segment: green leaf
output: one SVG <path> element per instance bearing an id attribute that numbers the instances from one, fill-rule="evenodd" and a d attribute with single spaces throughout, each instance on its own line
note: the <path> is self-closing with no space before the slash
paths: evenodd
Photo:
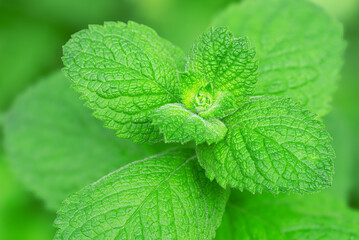
<path id="1" fill-rule="evenodd" d="M 214 239 L 215 231 L 220 223 L 228 197 L 229 192 L 207 179 L 199 165 L 195 156 L 191 156 L 192 152 L 173 150 L 167 153 L 132 163 L 108 175 L 78 192 L 65 200 L 62 207 L 59 211 L 55 224 L 59 229 L 56 235 L 55 239 L 176 239 Z"/>
<path id="2" fill-rule="evenodd" d="M 246 38 L 234 38 L 231 32 L 224 26 L 219 28 L 211 29 L 203 34 L 201 38 L 194 44 L 187 68 L 190 76 L 182 78 L 181 93 L 184 104 L 191 109 L 196 109 L 200 104 L 197 98 L 203 96 L 203 88 L 207 88 L 205 91 L 210 99 L 210 104 L 201 111 L 196 111 L 205 117 L 214 117 L 221 118 L 233 112 L 237 109 L 240 102 L 253 92 L 256 79 L 257 62 L 254 60 L 255 52 L 250 46 Z M 232 106 L 221 107 L 222 103 L 227 103 L 228 99 L 232 99 Z"/>
<path id="3" fill-rule="evenodd" d="M 290 196 L 282 195 L 278 196 L 264 195 L 259 197 L 255 195 L 233 192 L 227 206 L 225 214 L 221 225 L 217 232 L 216 240 L 230 240 L 245 239 L 252 240 L 256 239 L 267 240 L 277 240 L 308 239 L 317 240 L 321 239 L 332 240 L 359 239 L 359 213 L 348 208 L 345 203 L 334 201 L 325 194 L 320 194 L 301 196 Z"/>
<path id="4" fill-rule="evenodd" d="M 239 38 L 235 38 L 229 30 L 225 27 L 219 27 L 217 28 L 212 28 L 203 34 L 201 38 L 194 44 L 188 66 L 189 71 L 200 73 L 208 83 L 212 83 L 214 88 L 219 91 L 229 91 L 238 96 L 249 95 L 253 92 L 256 81 L 256 76 L 257 64 L 254 59 L 255 53 L 254 49 L 250 47 L 248 40 L 244 37 Z"/>
<path id="5" fill-rule="evenodd" d="M 44 200 L 47 206 L 54 210 L 58 208 L 65 197 L 106 174 L 132 161 L 149 155 L 157 151 L 148 146 L 135 144 L 127 140 L 122 140 L 114 136 L 112 131 L 103 128 L 103 123 L 92 117 L 90 112 L 78 98 L 78 94 L 70 88 L 70 83 L 61 72 L 57 72 L 31 88 L 18 98 L 6 118 L 4 127 L 6 151 L 13 168 L 23 183 L 39 197 Z"/>
<path id="6" fill-rule="evenodd" d="M 159 127 L 160 131 L 164 134 L 165 142 L 179 142 L 183 144 L 192 140 L 195 140 L 195 143 L 198 144 L 205 142 L 209 144 L 216 142 L 218 142 L 223 139 L 227 131 L 227 129 L 221 121 L 217 119 L 212 119 L 206 120 L 196 114 L 185 108 L 185 106 L 181 104 L 176 103 L 174 104 L 168 104 L 163 106 L 156 110 L 152 116 L 153 118 L 153 123 Z"/>
<path id="7" fill-rule="evenodd" d="M 179 101 L 178 76 L 177 70 L 183 70 L 184 60 L 182 51 L 158 36 L 155 31 L 145 26 L 130 22 L 126 24 L 119 22 L 106 22 L 104 26 L 90 25 L 88 29 L 75 33 L 64 47 L 64 55 L 63 60 L 66 74 L 73 82 L 74 88 L 82 94 L 82 98 L 87 101 L 87 106 L 94 111 L 94 116 L 106 122 L 106 127 L 117 130 L 117 135 L 122 138 L 132 138 L 135 142 L 158 141 L 161 137 L 158 129 L 153 126 L 149 117 L 153 110 L 165 104 Z"/>
<path id="8" fill-rule="evenodd" d="M 315 5 L 306 1 L 290 0 L 253 0 L 233 5 L 216 17 L 213 23 L 216 26 L 228 26 L 235 35 L 249 37 L 256 48 L 257 56 L 259 63 L 259 72 L 256 95 L 265 95 L 288 96 L 294 98 L 303 105 L 321 116 L 328 112 L 331 96 L 336 87 L 336 82 L 339 77 L 339 72 L 342 65 L 342 56 L 344 49 L 343 32 L 341 24 Z"/>
<path id="9" fill-rule="evenodd" d="M 258 192 L 267 191 L 276 193 L 281 192 L 311 192 L 320 190 L 331 185 L 332 180 L 334 151 L 330 144 L 331 138 L 320 121 L 315 120 L 314 115 L 289 99 L 270 97 L 253 97 L 246 103 L 242 105 L 239 111 L 223 120 L 229 131 L 223 141 L 209 146 L 205 144 L 196 146 L 200 164 L 205 168 L 207 176 L 211 179 L 216 179 L 220 185 L 224 187 L 228 185 L 241 190 L 246 189 L 254 193 Z"/>

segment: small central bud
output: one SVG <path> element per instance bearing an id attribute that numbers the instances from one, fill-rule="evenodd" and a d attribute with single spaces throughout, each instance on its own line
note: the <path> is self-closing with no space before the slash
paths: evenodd
<path id="1" fill-rule="evenodd" d="M 211 105 L 212 103 L 212 97 L 207 93 L 199 93 L 196 97 L 196 105 L 199 106 L 207 107 Z"/>
<path id="2" fill-rule="evenodd" d="M 197 94 L 195 98 L 195 103 L 194 101 L 195 108 L 198 113 L 200 113 L 207 110 L 213 103 L 212 88 L 210 85 L 208 85 L 204 87 L 201 87 Z"/>

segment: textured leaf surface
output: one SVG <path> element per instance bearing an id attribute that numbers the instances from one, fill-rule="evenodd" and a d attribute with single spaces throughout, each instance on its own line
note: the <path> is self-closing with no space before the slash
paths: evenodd
<path id="1" fill-rule="evenodd" d="M 87 101 L 87 106 L 95 111 L 93 116 L 106 121 L 106 127 L 117 130 L 117 135 L 122 138 L 130 138 L 137 142 L 150 141 L 157 141 L 161 136 L 158 131 L 151 123 L 149 116 L 153 110 L 165 104 L 179 101 L 178 78 L 177 70 L 183 68 L 184 60 L 183 53 L 173 45 L 158 36 L 155 31 L 145 26 L 130 22 L 126 24 L 119 22 L 107 22 L 104 26 L 92 25 L 87 29 L 74 34 L 64 48 L 64 55 L 63 60 L 67 76 L 71 79 L 76 90 L 82 93 L 82 98 Z"/>
<path id="2" fill-rule="evenodd" d="M 328 103 L 335 88 L 342 62 L 341 57 L 344 49 L 343 32 L 341 25 L 320 8 L 306 1 L 288 0 L 253 0 L 233 5 L 218 16 L 214 21 L 213 25 L 228 26 L 233 33 L 238 36 L 248 36 L 251 41 L 256 48 L 257 56 L 259 63 L 259 71 L 258 82 L 256 86 L 256 94 L 260 95 L 265 94 L 293 97 L 303 105 L 320 115 L 328 113 Z"/>
<path id="3" fill-rule="evenodd" d="M 224 187 L 228 185 L 242 190 L 246 189 L 254 193 L 263 191 L 275 192 L 313 192 L 329 186 L 332 181 L 334 152 L 330 144 L 331 138 L 325 130 L 322 123 L 313 119 L 316 117 L 289 99 L 272 97 L 254 97 L 248 102 L 242 105 L 239 111 L 223 120 L 228 129 L 227 135 L 221 142 L 211 145 L 202 144 L 197 146 L 197 152 L 200 162 L 210 179 L 216 178 L 219 184 Z"/>
<path id="4" fill-rule="evenodd" d="M 225 27 L 219 27 L 217 28 L 212 28 L 203 34 L 201 39 L 194 44 L 189 62 L 189 71 L 201 73 L 208 83 L 212 83 L 216 90 L 224 90 L 233 92 L 236 95 L 247 95 L 252 93 L 256 79 L 255 73 L 257 69 L 257 62 L 254 60 L 255 52 L 253 48 L 251 48 L 246 38 L 235 38 L 229 30 Z"/>
<path id="5" fill-rule="evenodd" d="M 42 199 L 52 209 L 57 210 L 60 204 L 66 196 L 78 190 L 102 176 L 132 161 L 140 159 L 151 154 L 154 150 L 145 145 L 134 144 L 127 140 L 122 140 L 113 135 L 112 131 L 103 128 L 103 123 L 92 117 L 90 112 L 78 98 L 78 94 L 70 87 L 69 80 L 64 77 L 62 73 L 58 72 L 30 89 L 18 98 L 5 120 L 5 138 L 6 150 L 13 168 L 26 186 Z"/>
<path id="6" fill-rule="evenodd" d="M 68 198 L 59 211 L 55 224 L 59 229 L 54 239 L 210 239 L 214 238 L 216 228 L 219 226 L 228 196 L 228 192 L 206 178 L 195 157 L 191 152 L 188 154 L 174 150 L 167 153 L 130 164 L 110 174 Z"/>
<path id="7" fill-rule="evenodd" d="M 331 200 L 328 195 L 320 194 L 301 196 L 275 196 L 267 195 L 259 196 L 235 192 L 233 191 L 225 212 L 222 223 L 217 232 L 216 240 L 230 240 L 245 239 L 252 240 L 256 239 L 267 240 L 282 240 L 305 239 L 318 240 L 320 239 L 333 240 L 359 239 L 359 213 L 350 209 L 343 203 Z"/>
<path id="8" fill-rule="evenodd" d="M 226 111 L 222 108 L 218 108 L 227 100 L 229 95 L 233 96 L 232 99 L 238 102 L 244 97 L 253 93 L 256 78 L 257 62 L 254 60 L 255 52 L 248 42 L 247 38 L 234 38 L 231 32 L 226 27 L 212 28 L 203 34 L 201 38 L 194 44 L 187 69 L 192 77 L 182 79 L 184 83 L 180 90 L 186 106 L 192 108 L 198 104 L 197 96 L 203 87 L 210 85 L 212 89 L 207 92 L 211 99 L 210 113 L 204 113 L 212 117 L 222 117 L 233 112 L 239 106 L 233 101 L 233 106 L 226 105 Z M 227 98 L 223 101 L 224 96 Z"/>
<path id="9" fill-rule="evenodd" d="M 199 144 L 205 142 L 209 144 L 216 142 L 218 142 L 223 139 L 227 131 L 227 129 L 223 123 L 219 120 L 215 119 L 204 119 L 191 111 L 185 108 L 185 106 L 181 104 L 168 104 L 161 107 L 154 112 L 153 117 L 153 123 L 157 125 L 162 133 L 163 133 L 165 138 L 165 142 L 178 142 L 185 143 L 194 140 L 196 144 Z"/>

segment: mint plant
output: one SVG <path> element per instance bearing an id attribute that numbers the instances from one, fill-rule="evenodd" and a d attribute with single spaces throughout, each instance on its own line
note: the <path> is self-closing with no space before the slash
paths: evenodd
<path id="1" fill-rule="evenodd" d="M 321 237 L 320 231 L 329 231 L 332 239 L 356 237 L 359 219 L 346 212 L 343 207 L 312 207 L 319 217 L 311 221 L 301 209 L 298 213 L 293 207 L 311 203 L 311 199 L 282 195 L 286 193 L 311 193 L 318 192 L 330 186 L 334 172 L 333 160 L 335 156 L 330 136 L 316 113 L 322 116 L 328 111 L 327 105 L 341 64 L 343 45 L 341 27 L 317 7 L 304 1 L 284 0 L 256 0 L 263 6 L 258 13 L 255 5 L 248 1 L 239 7 L 235 5 L 217 18 L 213 27 L 203 33 L 187 56 L 182 50 L 159 36 L 150 28 L 134 22 L 106 22 L 103 26 L 94 25 L 73 35 L 64 47 L 63 71 L 88 108 L 93 109 L 93 119 L 70 89 L 61 73 L 54 74 L 48 81 L 39 84 L 18 100 L 8 117 L 5 129 L 8 150 L 32 189 L 54 210 L 62 199 L 66 198 L 59 210 L 55 224 L 58 230 L 54 239 L 214 239 L 219 225 L 217 239 L 283 239 Z M 51 136 L 45 135 L 34 139 L 27 129 L 17 128 L 24 119 L 32 124 L 32 131 L 43 132 L 39 125 L 45 125 Z M 81 156 L 72 171 L 66 171 L 73 161 L 71 153 Z M 111 133 L 101 127 L 102 120 L 109 129 L 115 130 L 118 138 L 112 138 Z M 91 141 L 90 148 L 78 147 L 76 142 Z M 44 178 L 59 177 L 60 181 L 38 181 L 41 174 Z M 33 160 L 28 163 L 20 147 L 24 147 Z M 170 146 L 159 152 L 158 142 L 163 142 Z M 294 205 L 286 205 L 272 218 L 273 211 L 292 201 Z M 343 222 L 351 225 L 348 231 L 343 224 L 336 228 L 331 225 Z M 36 112 L 34 119 L 28 118 L 25 111 Z M 60 146 L 45 140 L 59 138 Z M 337 217 L 327 217 L 325 213 L 333 210 Z M 45 121 L 50 114 L 59 122 Z M 39 100 L 44 95 L 51 100 L 45 103 Z M 319 226 L 318 232 L 305 230 Z M 46 146 L 48 153 L 35 146 Z M 50 109 L 45 115 L 40 108 Z M 51 191 L 59 188 L 55 196 Z M 266 193 L 262 197 L 254 193 Z"/>
<path id="2" fill-rule="evenodd" d="M 161 237 L 170 238 L 180 237 L 184 239 L 212 239 L 219 224 L 228 195 L 227 186 L 258 192 L 314 192 L 329 186 L 332 178 L 334 153 L 330 143 L 330 137 L 316 117 L 288 98 L 251 97 L 256 80 L 257 63 L 254 57 L 255 51 L 245 38 L 235 38 L 226 27 L 215 28 L 205 32 L 194 46 L 184 73 L 180 72 L 184 61 L 183 54 L 174 46 L 157 36 L 155 32 L 147 27 L 131 22 L 127 24 L 110 22 L 102 26 L 93 26 L 74 35 L 64 48 L 64 71 L 98 118 L 106 121 L 106 127 L 118 130 L 117 135 L 139 141 L 170 141 L 184 143 L 194 139 L 197 155 L 176 150 L 166 154 L 134 163 L 107 176 L 67 199 L 60 211 L 56 224 L 60 229 L 57 234 L 58 238 L 79 238 L 84 236 L 129 238 L 139 236 L 151 238 Z M 211 181 L 214 177 L 223 188 L 207 179 L 197 162 L 197 158 Z M 114 219 L 112 223 L 105 222 L 92 229 L 100 219 Z M 171 203 L 166 203 L 168 199 L 177 199 Z M 153 231 L 147 230 L 151 226 Z"/>

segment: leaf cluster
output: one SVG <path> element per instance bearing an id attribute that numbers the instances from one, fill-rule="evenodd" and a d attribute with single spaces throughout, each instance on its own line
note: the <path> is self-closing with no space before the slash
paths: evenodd
<path id="1" fill-rule="evenodd" d="M 331 145 L 331 138 L 318 116 L 327 113 L 327 107 L 341 63 L 341 54 L 344 46 L 339 25 L 320 9 L 304 1 L 256 0 L 233 6 L 219 16 L 213 24 L 219 27 L 210 28 L 195 42 L 188 56 L 170 42 L 160 37 L 149 27 L 132 22 L 107 22 L 102 26 L 94 25 L 73 35 L 64 47 L 63 71 L 95 118 L 82 106 L 76 94 L 69 91 L 62 74 L 58 73 L 28 92 L 15 105 L 6 121 L 7 148 L 14 162 L 37 194 L 46 200 L 51 208 L 55 208 L 61 199 L 87 185 L 79 191 L 67 197 L 59 211 L 55 224 L 58 229 L 55 239 L 213 239 L 224 215 L 224 221 L 217 234 L 218 239 L 244 238 L 249 239 L 296 239 L 311 236 L 322 237 L 319 232 L 329 229 L 333 236 L 344 239 L 356 236 L 358 217 L 338 209 L 339 219 L 325 215 L 332 207 L 312 208 L 319 218 L 310 221 L 305 208 L 293 208 L 288 202 L 293 201 L 294 206 L 310 204 L 311 199 L 288 197 L 282 193 L 311 193 L 320 191 L 330 186 L 334 172 L 334 151 Z M 149 146 L 143 143 L 178 143 L 160 154 L 134 161 L 159 151 L 157 145 Z M 18 127 L 23 120 L 30 122 L 32 131 L 48 134 L 32 139 L 28 129 Z M 131 139 L 134 143 L 113 137 L 101 127 L 103 123 L 120 138 Z M 59 179 L 45 183 L 36 180 L 39 175 Z M 31 155 L 32 161 L 27 163 L 20 145 Z M 52 188 L 58 188 L 67 181 L 57 196 L 50 194 Z M 238 192 L 238 190 L 266 194 L 262 197 Z M 37 102 L 41 95 L 51 100 L 45 104 Z M 280 204 L 284 206 L 275 217 L 270 216 Z M 33 150 L 41 144 L 52 151 Z M 350 225 L 350 230 L 344 231 L 342 220 Z M 67 176 L 62 173 L 69 165 L 73 166 Z M 30 118 L 28 112 L 36 112 L 34 119 Z M 320 91 L 324 83 L 329 84 L 324 91 Z M 82 165 L 88 168 L 80 176 Z M 51 159 L 51 164 L 43 165 L 46 159 Z M 56 91 L 66 92 L 66 98 Z M 58 139 L 56 143 L 45 139 Z M 230 189 L 234 192 L 229 201 Z M 39 111 L 38 105 L 47 112 Z M 77 162 L 72 161 L 76 153 Z M 337 229 L 332 224 L 341 225 Z M 257 11 L 258 4 L 263 6 Z M 307 19 L 308 14 L 314 18 Z"/>

